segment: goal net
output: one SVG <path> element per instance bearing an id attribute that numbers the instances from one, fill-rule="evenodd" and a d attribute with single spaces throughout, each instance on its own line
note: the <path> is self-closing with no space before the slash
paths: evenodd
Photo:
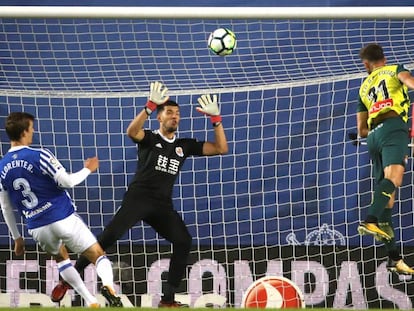
<path id="1" fill-rule="evenodd" d="M 1 155 L 5 154 L 10 146 L 3 127 L 6 116 L 13 111 L 26 111 L 36 116 L 34 145 L 47 148 L 54 152 L 69 171 L 79 171 L 85 158 L 96 155 L 100 158 L 99 170 L 70 192 L 78 208 L 78 212 L 97 236 L 119 208 L 124 192 L 136 169 L 137 159 L 136 145 L 126 137 L 125 130 L 131 120 L 145 106 L 151 81 L 163 81 L 181 107 L 181 122 L 177 136 L 213 140 L 213 131 L 209 121 L 195 110 L 198 95 L 207 93 L 218 94 L 225 130 L 231 151 L 224 156 L 188 158 L 174 189 L 174 205 L 185 221 L 193 238 L 193 248 L 178 299 L 194 306 L 240 306 L 247 288 L 256 280 L 265 276 L 283 276 L 294 282 L 302 293 L 306 307 L 411 309 L 414 298 L 414 282 L 411 278 L 389 274 L 386 270 L 386 252 L 381 244 L 357 234 L 358 223 L 363 219 L 371 200 L 373 180 L 366 145 L 354 146 L 347 135 L 356 131 L 356 107 L 359 85 L 366 75 L 358 57 L 359 49 L 367 43 L 376 42 L 383 46 L 389 63 L 402 63 L 414 69 L 414 21 L 403 17 L 317 18 L 274 17 L 218 19 L 209 17 L 179 18 L 69 17 L 49 16 L 27 17 L 31 10 L 20 16 L 0 16 L 0 127 Z M 118 289 L 132 306 L 156 306 L 165 280 L 171 246 L 144 223 L 138 223 L 107 251 L 113 263 Z M 53 305 L 47 298 L 58 279 L 57 267 L 33 241 L 21 225 L 28 246 L 25 257 L 13 256 L 13 242 L 0 216 L 0 306 Z M 414 266 L 413 173 L 413 163 L 410 157 L 393 212 L 396 237 L 406 262 Z M 237 35 L 237 48 L 232 55 L 224 57 L 214 55 L 207 49 L 207 36 L 218 27 L 227 27 Z M 83 277 L 94 294 L 99 286 L 93 268 L 89 267 Z M 71 290 L 62 304 L 67 306 L 83 304 Z M 152 115 L 144 127 L 157 130 L 158 122 Z M 267 303 L 282 305 L 281 299 Z"/>

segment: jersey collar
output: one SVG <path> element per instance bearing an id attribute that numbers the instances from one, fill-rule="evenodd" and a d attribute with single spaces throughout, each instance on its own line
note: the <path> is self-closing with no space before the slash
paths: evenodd
<path id="1" fill-rule="evenodd" d="M 9 152 L 12 152 L 20 150 L 29 147 L 27 146 L 13 146 L 15 147 L 11 147 L 9 150 Z"/>
<path id="2" fill-rule="evenodd" d="M 169 143 L 173 143 L 175 141 L 176 137 L 176 135 L 172 136 L 174 137 L 170 139 L 166 137 L 158 130 L 156 130 L 156 133 L 164 140 Z"/>

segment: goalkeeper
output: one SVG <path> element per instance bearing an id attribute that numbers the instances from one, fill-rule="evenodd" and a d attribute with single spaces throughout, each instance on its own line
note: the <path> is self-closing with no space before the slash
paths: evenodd
<path id="1" fill-rule="evenodd" d="M 163 295 L 158 307 L 183 307 L 188 306 L 175 301 L 175 293 L 184 275 L 191 246 L 192 239 L 184 222 L 180 216 L 173 208 L 172 193 L 174 183 L 185 160 L 189 156 L 210 156 L 228 153 L 227 139 L 225 135 L 217 102 L 217 96 L 204 95 L 197 99 L 200 107 L 195 108 L 200 112 L 210 117 L 214 130 L 215 142 L 204 142 L 189 138 L 179 138 L 175 136 L 180 120 L 180 109 L 177 103 L 169 99 L 167 93 L 168 89 L 160 82 L 153 82 L 150 86 L 150 93 L 149 100 L 143 110 L 132 120 L 127 129 L 127 134 L 138 146 L 138 166 L 134 177 L 125 194 L 120 208 L 98 238 L 99 242 L 104 250 L 111 246 L 129 229 L 141 220 L 150 225 L 161 236 L 173 244 L 173 249 L 170 261 L 167 283 L 163 288 Z M 159 130 L 153 131 L 143 128 L 145 121 L 155 110 L 159 124 Z M 52 301 L 60 301 L 68 288 L 67 284 L 60 282 L 52 292 Z M 90 263 L 85 257 L 81 256 L 76 263 L 75 268 L 80 272 Z"/>
<path id="2" fill-rule="evenodd" d="M 389 257 L 387 265 L 388 270 L 402 274 L 414 274 L 414 270 L 404 262 L 396 245 L 392 223 L 392 209 L 395 199 L 395 191 L 402 183 L 408 152 L 408 112 L 410 104 L 408 93 L 408 88 L 414 89 L 414 78 L 407 69 L 400 65 L 387 65 L 382 47 L 376 44 L 369 44 L 360 50 L 360 57 L 369 75 L 363 82 L 359 91 L 359 101 L 357 113 L 358 136 L 366 137 L 370 156 L 372 160 L 376 183 L 372 202 L 364 222 L 360 223 L 358 231 L 361 235 L 368 234 L 373 235 L 378 241 L 383 241 Z"/>

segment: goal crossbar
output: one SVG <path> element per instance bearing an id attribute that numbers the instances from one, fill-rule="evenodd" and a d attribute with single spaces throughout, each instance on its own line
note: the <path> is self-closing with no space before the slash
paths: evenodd
<path id="1" fill-rule="evenodd" d="M 174 209 L 185 221 L 192 239 L 192 245 L 177 299 L 194 307 L 242 307 L 244 295 L 254 281 L 265 275 L 288 277 L 301 290 L 307 308 L 323 307 L 336 309 L 367 308 L 411 309 L 414 302 L 414 280 L 401 280 L 387 273 L 387 251 L 370 237 L 360 237 L 357 228 L 372 200 L 373 178 L 367 147 L 352 138 L 356 128 L 356 109 L 359 87 L 366 74 L 358 54 L 361 47 L 370 42 L 381 44 L 390 64 L 403 64 L 413 71 L 414 11 L 406 7 L 308 8 L 126 7 L 0 7 L 1 64 L 0 93 L 0 123 L 13 111 L 24 111 L 36 115 L 34 145 L 52 150 L 69 172 L 84 167 L 84 159 L 97 154 L 100 162 L 99 170 L 69 192 L 77 204 L 77 213 L 95 233 L 99 233 L 118 210 L 137 165 L 137 147 L 125 133 L 131 119 L 140 112 L 148 97 L 149 83 L 160 80 L 168 87 L 171 98 L 180 104 L 180 123 L 177 137 L 191 137 L 201 141 L 212 140 L 214 133 L 208 118 L 196 111 L 197 99 L 201 94 L 217 94 L 229 147 L 228 154 L 214 157 L 189 157 L 178 176 L 173 192 Z M 160 299 L 172 247 L 145 222 L 138 222 L 106 252 L 113 264 L 115 287 L 135 307 L 156 307 Z M 11 307 L 22 307 L 30 301 L 40 302 L 39 293 L 50 304 L 49 295 L 59 279 L 57 267 L 32 239 L 26 238 L 26 258 L 14 258 L 13 243 L 5 223 L 0 220 L 0 290 L 18 295 L 10 301 Z M 404 178 L 406 182 L 398 189 L 393 218 L 396 239 L 401 243 L 401 254 L 411 267 L 414 263 L 414 220 L 413 213 L 414 157 L 409 157 Z M 215 56 L 207 47 L 208 34 L 220 27 L 228 27 L 236 34 L 238 42 L 236 52 L 226 57 Z M 157 158 L 153 168 L 175 173 L 174 154 Z M 85 284 L 95 294 L 100 284 L 93 268 L 82 273 Z M 10 148 L 4 127 L 0 127 L 0 155 Z M 70 290 L 61 305 L 67 306 L 83 304 Z M 148 129 L 158 129 L 159 123 L 154 115 L 143 125 Z M 19 218 L 19 227 L 27 232 Z"/>
<path id="2" fill-rule="evenodd" d="M 273 19 L 278 18 L 285 19 L 357 19 L 364 18 L 377 19 L 412 18 L 414 15 L 414 7 L 369 7 L 369 11 L 359 7 L 218 7 L 114 7 L 56 6 L 2 6 L 0 12 L 0 18 L 116 18 L 121 19 L 144 18 L 205 19 L 233 19 L 237 18 L 246 19 Z"/>

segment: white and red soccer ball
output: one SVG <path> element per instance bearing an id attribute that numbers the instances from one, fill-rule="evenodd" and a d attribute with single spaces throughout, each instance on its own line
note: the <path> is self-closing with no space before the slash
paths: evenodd
<path id="1" fill-rule="evenodd" d="M 263 277 L 257 280 L 250 285 L 243 296 L 241 307 L 244 308 L 274 308 L 278 309 L 293 308 L 304 308 L 305 306 L 302 292 L 293 282 L 286 278 L 282 277 L 269 276 L 267 277 Z"/>

